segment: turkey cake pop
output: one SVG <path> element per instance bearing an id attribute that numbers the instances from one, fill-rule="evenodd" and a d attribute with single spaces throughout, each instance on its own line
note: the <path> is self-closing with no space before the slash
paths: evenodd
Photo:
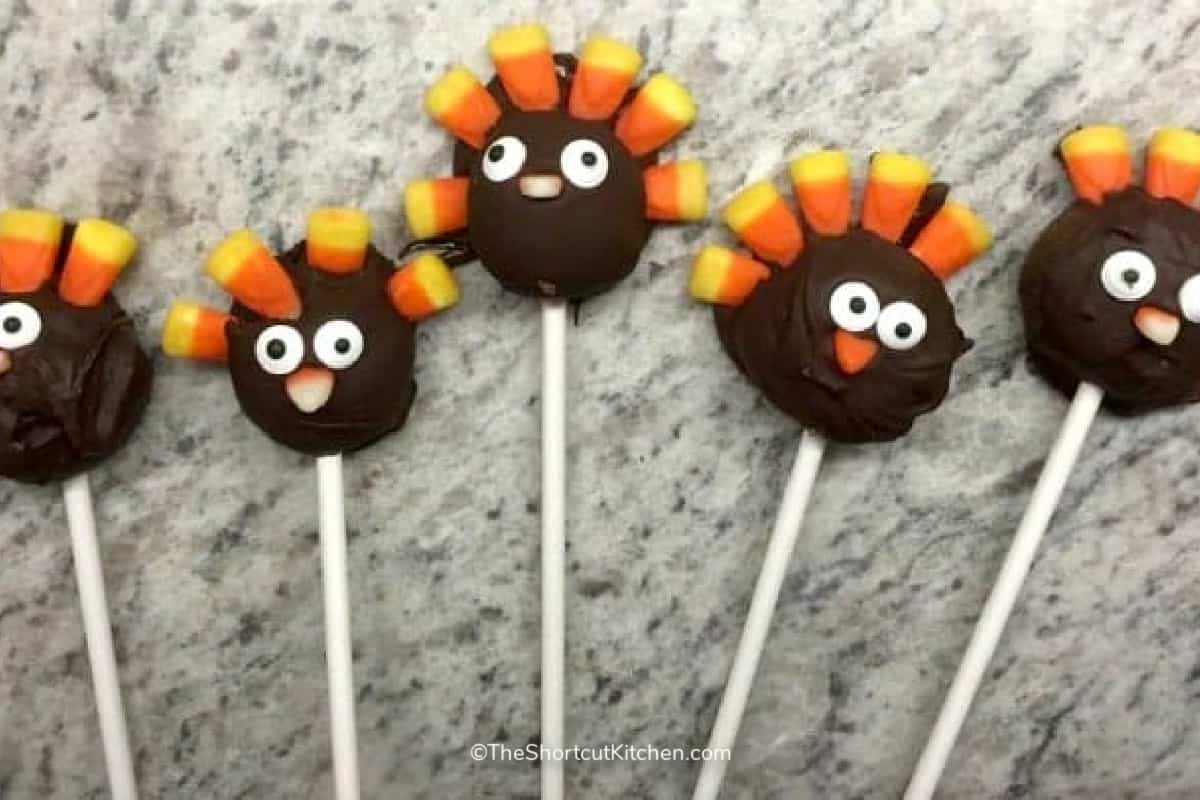
<path id="1" fill-rule="evenodd" d="M 0 475 L 23 482 L 42 483 L 63 480 L 84 472 L 119 448 L 139 422 L 149 398 L 152 374 L 151 361 L 139 345 L 132 321 L 108 290 L 134 255 L 137 240 L 124 228 L 97 218 L 67 224 L 57 215 L 42 210 L 18 209 L 0 213 Z"/>
<path id="2" fill-rule="evenodd" d="M 354 451 L 403 426 L 416 392 L 413 379 L 415 322 L 455 303 L 459 294 L 452 274 L 438 256 L 426 252 L 398 270 L 369 243 L 369 220 L 352 209 L 324 208 L 309 216 L 306 240 L 277 258 L 248 230 L 234 232 L 211 253 L 205 270 L 235 299 L 229 314 L 190 303 L 177 303 L 168 314 L 162 345 L 168 355 L 226 362 L 239 403 L 250 420 L 278 443 L 313 456 Z"/>
<path id="3" fill-rule="evenodd" d="M 953 364 L 971 345 L 959 328 L 942 282 L 989 246 L 988 229 L 964 206 L 946 200 L 947 186 L 930 182 L 929 168 L 911 156 L 881 151 L 871 159 L 860 226 L 850 225 L 851 194 L 848 158 L 840 151 L 818 151 L 795 160 L 790 166 L 795 194 L 803 215 L 803 227 L 771 183 L 763 180 L 744 189 L 724 210 L 724 220 L 760 260 L 718 246 L 705 247 L 693 264 L 690 289 L 694 298 L 715 304 L 716 325 L 722 344 L 742 372 L 776 406 L 803 424 L 835 440 L 848 442 L 887 441 L 907 433 L 916 417 L 938 406 L 946 394 Z"/>
<path id="4" fill-rule="evenodd" d="M 1144 187 L 1131 185 L 1131 154 L 1125 131 L 1109 125 L 1079 129 L 1063 139 L 1058 151 L 1078 198 L 1044 229 L 1029 253 L 1020 279 L 1020 297 L 1031 360 L 1055 387 L 1070 394 L 1082 379 L 1103 388 L 1107 404 L 1117 412 L 1134 413 L 1200 400 L 1200 214 L 1190 204 L 1200 186 L 1200 135 L 1177 127 L 1158 131 L 1148 150 Z"/>
<path id="5" fill-rule="evenodd" d="M 523 25 L 499 30 L 488 44 L 498 75 L 485 88 L 466 68 L 454 67 L 426 93 L 425 110 L 459 139 L 453 157 L 453 177 L 412 182 L 405 189 L 405 209 L 410 228 L 416 239 L 447 238 L 458 245 L 457 262 L 477 259 L 505 288 L 528 295 L 581 300 L 607 290 L 632 272 L 655 222 L 699 220 L 706 214 L 706 182 L 702 164 L 694 160 L 657 164 L 657 152 L 690 125 L 696 114 L 690 94 L 671 77 L 658 72 L 639 88 L 631 89 L 642 62 L 636 50 L 604 36 L 588 39 L 579 57 L 552 53 L 547 32 L 538 25 Z"/>

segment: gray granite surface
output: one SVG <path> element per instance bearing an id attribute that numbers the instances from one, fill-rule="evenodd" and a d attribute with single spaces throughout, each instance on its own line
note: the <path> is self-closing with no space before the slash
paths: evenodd
<path id="1" fill-rule="evenodd" d="M 498 23 L 542 19 L 564 49 L 601 30 L 629 39 L 693 88 L 702 117 L 677 150 L 708 159 L 715 201 L 803 149 L 836 142 L 858 156 L 883 146 L 922 153 L 998 231 L 996 249 L 949 285 L 976 348 L 960 363 L 950 399 L 903 440 L 887 446 L 831 447 L 786 585 L 728 780 L 726 798 L 896 798 L 911 770 L 1066 406 L 1026 367 L 1014 291 L 1022 250 L 1070 193 L 1049 152 L 1060 133 L 1083 120 L 1125 123 L 1140 143 L 1157 124 L 1200 124 L 1200 11 L 1193 3 L 1081 2 L 603 2 L 572 11 L 568 2 L 269 2 L 5 0 L 0 4 L 0 202 L 111 216 L 139 233 L 145 249 L 118 289 L 153 347 L 167 306 L 176 296 L 221 299 L 200 274 L 201 257 L 228 230 L 249 223 L 278 245 L 299 238 L 307 207 L 336 201 L 366 208 L 388 253 L 404 240 L 398 193 L 407 179 L 446 172 L 450 142 L 419 110 L 422 91 L 452 61 L 486 71 L 484 39 Z M 568 735 L 575 744 L 701 745 L 711 724 L 798 434 L 795 424 L 757 398 L 719 350 L 708 314 L 684 295 L 686 264 L 700 241 L 727 237 L 713 224 L 657 232 L 633 278 L 585 308 L 570 336 Z M 537 796 L 536 766 L 469 759 L 472 742 L 527 743 L 538 734 L 539 319 L 535 302 L 506 295 L 481 269 L 464 270 L 462 306 L 420 329 L 417 403 L 407 429 L 346 462 L 363 792 L 366 798 L 519 798 Z M 157 358 L 156 396 L 131 445 L 93 474 L 114 622 L 140 784 L 145 798 L 330 798 L 331 792 L 312 461 L 271 444 L 240 415 L 223 372 Z M 1098 421 L 947 771 L 943 798 L 1179 798 L 1200 796 L 1200 601 L 1194 577 L 1200 540 L 1200 410 Z M 0 798 L 105 798 L 107 793 L 59 492 L 3 483 L 0 495 Z M 685 798 L 695 764 L 576 763 L 567 770 L 571 798 Z"/>

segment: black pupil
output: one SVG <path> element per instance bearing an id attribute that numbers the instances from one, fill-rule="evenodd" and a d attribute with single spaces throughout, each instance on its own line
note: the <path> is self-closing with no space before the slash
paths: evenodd
<path id="1" fill-rule="evenodd" d="M 1122 274 L 1122 278 L 1127 285 L 1132 286 L 1138 282 L 1139 274 L 1137 270 L 1131 268 L 1123 271 Z"/>
<path id="2" fill-rule="evenodd" d="M 266 350 L 269 357 L 275 360 L 282 358 L 286 352 L 286 346 L 282 340 L 278 339 L 272 339 L 268 344 Z"/>
<path id="3" fill-rule="evenodd" d="M 334 344 L 334 348 L 338 353 L 343 354 L 349 352 L 351 348 L 351 344 L 349 340 L 345 338 L 338 338 Z"/>
<path id="4" fill-rule="evenodd" d="M 907 339 L 912 333 L 912 328 L 910 324 L 903 322 L 896 325 L 895 332 L 898 337 L 902 339 Z"/>
<path id="5" fill-rule="evenodd" d="M 498 162 L 503 158 L 505 150 L 503 145 L 499 144 L 494 144 L 488 151 L 488 157 L 491 162 Z"/>
<path id="6" fill-rule="evenodd" d="M 22 322 L 19 317 L 11 316 L 5 319 L 3 323 L 3 327 L 6 332 L 12 334 L 18 333 L 22 327 Z"/>
<path id="7" fill-rule="evenodd" d="M 580 158 L 584 166 L 593 167 L 597 164 L 598 158 L 594 152 L 584 152 Z"/>
<path id="8" fill-rule="evenodd" d="M 866 311 L 867 305 L 866 301 L 860 297 L 855 297 L 850 300 L 849 306 L 851 311 L 856 314 L 861 314 Z"/>

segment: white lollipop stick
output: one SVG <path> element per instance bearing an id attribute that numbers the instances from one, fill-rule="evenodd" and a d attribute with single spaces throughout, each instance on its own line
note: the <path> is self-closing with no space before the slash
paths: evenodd
<path id="1" fill-rule="evenodd" d="M 340 454 L 317 457 L 320 544 L 324 597 L 326 651 L 329 691 L 335 796 L 336 800 L 359 800 L 359 784 L 351 632 L 348 587 L 342 458 Z"/>
<path id="2" fill-rule="evenodd" d="M 565 553 L 565 344 L 568 305 L 562 300 L 545 300 L 542 306 L 543 336 L 542 425 L 542 610 L 541 745 L 552 750 L 564 748 L 564 726 L 565 592 L 564 587 Z M 541 762 L 541 800 L 562 800 L 564 793 L 564 773 L 562 760 L 546 759 Z"/>
<path id="3" fill-rule="evenodd" d="M 136 800 L 137 794 L 133 765 L 118 677 L 92 500 L 87 473 L 69 479 L 64 483 L 63 490 L 82 614 L 112 800 Z"/>
<path id="4" fill-rule="evenodd" d="M 806 429 L 803 434 L 756 585 L 750 607 L 709 742 L 710 750 L 732 751 L 768 633 L 771 621 L 821 461 L 826 439 Z M 728 758 L 714 758 L 705 761 L 692 800 L 715 800 L 718 796 L 728 764 Z"/>
<path id="5" fill-rule="evenodd" d="M 904 800 L 927 800 L 932 797 L 974 697 L 1015 604 L 1020 589 L 1029 572 L 1039 544 L 1054 512 L 1103 398 L 1102 389 L 1092 384 L 1081 381 L 1053 447 L 1045 463 L 1029 504 L 1011 545 L 998 577 L 979 619 L 930 737 L 926 744 L 904 796 Z"/>

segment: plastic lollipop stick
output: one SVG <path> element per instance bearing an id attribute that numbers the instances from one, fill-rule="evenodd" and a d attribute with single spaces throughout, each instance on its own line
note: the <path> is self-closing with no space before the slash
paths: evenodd
<path id="1" fill-rule="evenodd" d="M 119 684 L 89 481 L 85 472 L 64 482 L 64 496 L 85 633 L 112 800 L 136 800 L 137 793 L 126 722 Z"/>
<path id="2" fill-rule="evenodd" d="M 542 662 L 541 685 L 541 745 L 552 750 L 564 748 L 564 694 L 565 606 L 564 589 L 565 549 L 565 339 L 567 319 L 567 302 L 560 300 L 545 300 L 542 306 L 543 332 L 542 429 Z M 541 800 L 562 800 L 564 791 L 563 762 L 552 758 L 541 762 Z"/>
<path id="3" fill-rule="evenodd" d="M 712 750 L 731 751 L 734 745 L 783 582 L 824 452 L 825 438 L 807 429 L 803 434 L 767 550 L 708 746 Z M 715 800 L 718 796 L 728 763 L 728 759 L 714 758 L 704 762 L 692 800 Z"/>
<path id="4" fill-rule="evenodd" d="M 359 800 L 359 788 L 351 633 L 348 589 L 342 455 L 317 457 L 319 509 L 319 525 L 324 596 L 326 651 L 330 701 L 331 731 L 335 793 L 336 800 Z"/>
<path id="5" fill-rule="evenodd" d="M 977 624 L 929 739 L 926 744 L 904 796 L 905 800 L 927 800 L 932 797 L 974 697 L 1015 604 L 1019 592 L 1029 572 L 1040 542 L 1054 512 L 1103 398 L 1103 391 L 1092 383 L 1080 382 L 1056 441 L 1045 463 L 1029 504 L 1011 545 L 999 575 Z"/>

